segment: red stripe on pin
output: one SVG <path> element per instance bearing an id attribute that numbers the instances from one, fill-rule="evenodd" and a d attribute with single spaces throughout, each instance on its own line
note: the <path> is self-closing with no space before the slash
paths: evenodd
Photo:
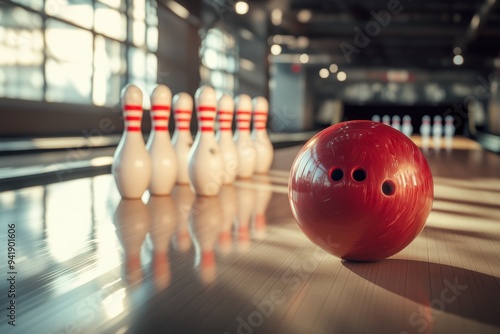
<path id="1" fill-rule="evenodd" d="M 192 111 L 191 110 L 181 109 L 177 109 L 173 112 L 176 114 L 192 114 Z"/>
<path id="2" fill-rule="evenodd" d="M 139 127 L 133 126 L 129 126 L 125 129 L 129 132 L 140 132 L 141 130 L 141 128 Z"/>
<path id="3" fill-rule="evenodd" d="M 187 131 L 191 129 L 188 127 L 177 127 L 177 130 L 182 131 Z"/>
<path id="4" fill-rule="evenodd" d="M 126 116 L 125 119 L 127 121 L 141 121 L 141 116 Z"/>
<path id="5" fill-rule="evenodd" d="M 219 110 L 218 113 L 220 115 L 232 115 L 233 113 L 234 112 L 230 111 Z"/>
<path id="6" fill-rule="evenodd" d="M 164 126 L 156 126 L 155 125 L 154 130 L 159 131 L 167 131 L 168 127 Z"/>
<path id="7" fill-rule="evenodd" d="M 232 120 L 230 119 L 219 119 L 218 122 L 221 123 L 232 123 Z"/>
<path id="8" fill-rule="evenodd" d="M 241 111 L 239 110 L 235 112 L 237 113 L 235 114 L 240 115 L 251 115 L 251 111 Z"/>
<path id="9" fill-rule="evenodd" d="M 255 127 L 256 130 L 266 130 L 266 127 Z"/>
<path id="10" fill-rule="evenodd" d="M 142 106 L 138 105 L 124 105 L 123 108 L 126 111 L 143 111 Z"/>
<path id="11" fill-rule="evenodd" d="M 169 117 L 167 116 L 153 116 L 153 120 L 157 121 L 160 120 L 164 120 L 168 121 L 169 119 Z"/>
<path id="12" fill-rule="evenodd" d="M 250 128 L 248 127 L 238 127 L 238 130 L 245 131 L 250 130 Z"/>
<path id="13" fill-rule="evenodd" d="M 214 121 L 214 117 L 206 116 L 202 116 L 198 118 L 200 119 L 198 120 L 203 121 Z"/>
<path id="14" fill-rule="evenodd" d="M 220 127 L 219 130 L 222 131 L 231 131 L 232 130 L 231 127 Z"/>
<path id="15" fill-rule="evenodd" d="M 168 111 L 170 110 L 170 106 L 168 105 L 153 105 L 151 109 L 152 110 L 154 111 L 159 110 L 163 110 Z"/>
<path id="16" fill-rule="evenodd" d="M 261 111 L 254 111 L 253 114 L 256 115 L 262 115 L 267 116 L 268 114 L 267 112 Z"/>
<path id="17" fill-rule="evenodd" d="M 216 108 L 211 106 L 199 106 L 198 109 L 198 111 L 216 111 Z"/>
<path id="18" fill-rule="evenodd" d="M 207 131 L 214 131 L 213 127 L 209 127 L 203 126 L 199 129 L 204 132 Z"/>

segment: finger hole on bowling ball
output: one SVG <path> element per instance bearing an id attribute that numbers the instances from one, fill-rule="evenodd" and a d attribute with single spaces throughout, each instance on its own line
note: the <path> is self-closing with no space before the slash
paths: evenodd
<path id="1" fill-rule="evenodd" d="M 344 172 L 339 168 L 332 168 L 330 172 L 330 178 L 334 181 L 339 181 L 343 178 L 344 174 Z"/>
<path id="2" fill-rule="evenodd" d="M 367 176 L 367 174 L 365 170 L 361 168 L 356 168 L 352 173 L 352 178 L 356 181 L 361 182 L 365 180 Z"/>
<path id="3" fill-rule="evenodd" d="M 394 194 L 395 192 L 395 186 L 394 182 L 390 180 L 387 180 L 383 182 L 382 187 L 382 191 L 386 196 L 390 196 Z"/>

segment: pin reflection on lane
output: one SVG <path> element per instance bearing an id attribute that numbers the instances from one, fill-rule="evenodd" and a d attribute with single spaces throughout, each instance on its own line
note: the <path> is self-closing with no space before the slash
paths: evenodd
<path id="1" fill-rule="evenodd" d="M 204 196 L 197 196 L 191 209 L 189 218 L 193 240 L 196 242 L 198 248 L 195 260 L 195 267 L 199 267 L 201 280 L 207 284 L 212 283 L 215 279 L 217 275 L 216 268 L 216 259 L 214 250 L 217 237 L 222 226 L 223 216 L 219 196 L 202 197 Z"/>
<path id="2" fill-rule="evenodd" d="M 177 185 L 173 190 L 172 195 L 175 205 L 178 210 L 178 222 L 175 240 L 175 244 L 177 251 L 183 254 L 187 253 L 191 249 L 192 241 L 189 232 L 189 214 L 192 206 L 194 202 L 196 196 L 188 185 Z"/>
<path id="3" fill-rule="evenodd" d="M 269 175 L 259 175 L 257 179 L 256 188 L 256 196 L 255 200 L 253 222 L 252 227 L 253 231 L 253 235 L 257 240 L 261 240 L 265 239 L 266 235 L 266 227 L 267 223 L 266 216 L 266 211 L 272 196 L 271 184 L 271 180 Z"/>
<path id="4" fill-rule="evenodd" d="M 177 228 L 178 216 L 177 208 L 173 199 L 171 196 L 151 196 L 148 202 L 147 206 L 149 210 L 151 221 L 149 233 L 153 246 L 152 267 L 152 271 L 155 287 L 159 290 L 166 288 L 170 284 L 171 276 L 169 258 L 168 252 L 171 240 Z"/>
<path id="5" fill-rule="evenodd" d="M 238 243 L 238 250 L 245 253 L 249 250 L 251 245 L 250 234 L 250 223 L 255 202 L 255 189 L 253 181 L 241 181 L 237 189 L 237 194 L 238 212 L 236 222 L 236 232 Z"/>
<path id="6" fill-rule="evenodd" d="M 233 245 L 232 237 L 233 231 L 233 225 L 238 211 L 237 192 L 235 187 L 231 185 L 221 187 L 221 191 L 219 195 L 222 208 L 222 212 L 223 216 L 222 223 L 218 239 L 218 250 L 221 255 L 227 255 L 231 252 Z"/>
<path id="7" fill-rule="evenodd" d="M 122 199 L 119 203 L 115 212 L 114 219 L 114 223 L 116 227 L 118 236 L 123 248 L 125 257 L 125 272 L 126 280 L 129 284 L 133 285 L 140 282 L 143 278 L 143 273 L 141 267 L 141 262 L 140 258 L 141 248 L 149 228 L 150 222 L 150 217 L 148 209 L 144 203 L 139 199 L 134 200 Z"/>

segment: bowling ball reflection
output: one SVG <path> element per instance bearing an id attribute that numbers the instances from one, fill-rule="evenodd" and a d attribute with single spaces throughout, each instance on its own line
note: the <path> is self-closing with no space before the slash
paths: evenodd
<path id="1" fill-rule="evenodd" d="M 369 121 L 351 121 L 337 124 L 322 131 L 309 140 L 299 152 L 292 166 L 289 181 L 289 201 L 294 215 L 301 229 L 309 239 L 330 253 L 343 259 L 359 261 L 370 261 L 383 259 L 393 255 L 405 248 L 422 231 L 431 209 L 433 197 L 433 181 L 430 169 L 424 156 L 410 139 L 400 132 L 386 125 Z"/>

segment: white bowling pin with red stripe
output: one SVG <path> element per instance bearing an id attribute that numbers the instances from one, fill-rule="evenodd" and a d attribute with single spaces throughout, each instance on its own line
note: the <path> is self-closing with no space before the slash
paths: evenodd
<path id="1" fill-rule="evenodd" d="M 266 98 L 260 96 L 253 99 L 253 123 L 252 138 L 256 151 L 256 158 L 255 173 L 264 174 L 268 172 L 272 163 L 274 155 L 274 150 L 268 135 L 266 127 L 267 119 L 268 119 L 269 105 Z"/>
<path id="2" fill-rule="evenodd" d="M 219 128 L 216 137 L 218 143 L 224 160 L 224 167 L 223 184 L 232 184 L 235 180 L 238 169 L 238 152 L 235 144 L 233 140 L 232 124 L 234 113 L 234 102 L 231 96 L 225 94 L 218 100 L 218 112 L 217 110 Z"/>
<path id="3" fill-rule="evenodd" d="M 252 102 L 251 97 L 245 94 L 241 94 L 236 99 L 236 116 L 237 126 L 234 138 L 237 148 L 239 156 L 239 166 L 237 176 L 240 178 L 249 178 L 254 174 L 256 161 L 256 151 L 251 137 L 250 128 L 252 109 Z"/>
<path id="4" fill-rule="evenodd" d="M 151 176 L 151 162 L 150 157 L 146 149 L 141 130 L 141 124 L 143 112 L 142 104 L 143 96 L 142 92 L 137 86 L 128 84 L 122 91 L 122 106 L 125 125 L 123 134 L 114 154 L 114 159 L 112 165 L 112 172 L 119 192 L 122 198 L 136 199 L 141 197 L 149 184 Z"/>
<path id="5" fill-rule="evenodd" d="M 149 186 L 149 190 L 152 195 L 169 195 L 177 179 L 177 160 L 176 153 L 172 145 L 169 133 L 168 126 L 169 121 L 172 95 L 170 89 L 164 85 L 158 85 L 153 92 L 151 96 L 151 110 L 152 130 L 146 146 L 151 158 L 152 166 L 152 174 Z"/>
<path id="6" fill-rule="evenodd" d="M 224 163 L 220 150 L 215 138 L 214 127 L 216 112 L 216 94 L 214 88 L 207 86 L 202 86 L 196 91 L 195 100 L 198 124 L 198 131 L 196 135 L 195 140 L 188 157 L 188 167 L 191 186 L 197 195 L 204 196 L 214 196 L 219 193 L 222 182 Z"/>
<path id="7" fill-rule="evenodd" d="M 177 156 L 178 169 L 177 176 L 177 183 L 187 185 L 189 184 L 188 161 L 188 156 L 193 143 L 193 139 L 190 130 L 190 125 L 192 116 L 193 104 L 193 98 L 187 93 L 182 92 L 175 95 L 173 99 L 173 110 L 175 122 L 175 131 L 172 140 Z"/>

